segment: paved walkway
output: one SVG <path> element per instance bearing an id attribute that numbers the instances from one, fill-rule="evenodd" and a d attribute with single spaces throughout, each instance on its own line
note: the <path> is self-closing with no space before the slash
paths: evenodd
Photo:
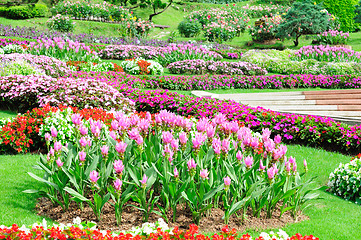
<path id="1" fill-rule="evenodd" d="M 361 124 L 361 89 L 351 89 L 349 90 L 335 90 L 313 91 L 283 92 L 273 92 L 230 94 L 214 94 L 203 91 L 192 91 L 192 94 L 199 96 L 206 96 L 219 99 L 227 99 L 232 100 L 254 107 L 259 106 L 280 112 L 297 113 L 297 114 L 308 115 L 329 116 L 339 121 L 346 122 L 350 124 Z"/>

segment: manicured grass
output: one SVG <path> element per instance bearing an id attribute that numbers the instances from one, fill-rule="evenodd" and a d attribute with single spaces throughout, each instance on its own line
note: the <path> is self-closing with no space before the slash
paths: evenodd
<path id="1" fill-rule="evenodd" d="M 0 119 L 5 118 L 9 118 L 14 117 L 18 114 L 17 113 L 9 110 L 0 110 Z"/>
<path id="2" fill-rule="evenodd" d="M 10 226 L 14 223 L 20 225 L 31 225 L 36 222 L 40 222 L 45 217 L 38 216 L 34 211 L 38 195 L 23 193 L 22 191 L 29 189 L 39 189 L 44 186 L 30 177 L 27 173 L 29 171 L 40 175 L 42 173 L 32 168 L 32 167 L 40 157 L 37 155 L 25 154 L 27 155 L 12 155 L 0 156 L 0 180 L 1 184 L 0 193 L 1 196 L 0 201 L 0 225 Z"/>

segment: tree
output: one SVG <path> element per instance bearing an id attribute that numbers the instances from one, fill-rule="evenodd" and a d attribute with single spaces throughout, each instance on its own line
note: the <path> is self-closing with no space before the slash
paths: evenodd
<path id="1" fill-rule="evenodd" d="M 316 4 L 310 0 L 306 0 L 302 2 L 294 2 L 291 8 L 284 17 L 284 21 L 278 26 L 278 32 L 277 36 L 282 39 L 287 38 L 295 38 L 294 43 L 297 47 L 299 43 L 299 36 L 307 34 L 316 34 L 328 30 L 329 18 L 327 13 L 320 5 Z"/>
<path id="2" fill-rule="evenodd" d="M 340 24 L 340 29 L 345 32 L 348 31 L 353 31 L 355 27 L 354 21 L 355 15 L 356 17 L 355 10 L 355 5 L 357 4 L 357 0 L 336 0 L 338 1 L 332 0 L 315 0 L 319 3 L 323 4 L 323 7 L 331 14 L 335 15 L 337 18 Z"/>

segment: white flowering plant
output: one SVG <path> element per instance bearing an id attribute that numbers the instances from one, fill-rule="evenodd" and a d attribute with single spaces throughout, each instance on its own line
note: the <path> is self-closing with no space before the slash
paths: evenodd
<path id="1" fill-rule="evenodd" d="M 330 191 L 336 195 L 341 197 L 349 201 L 351 201 L 361 205 L 361 153 L 355 157 L 348 163 L 344 164 L 342 163 L 330 174 L 329 179 L 328 186 Z"/>
<path id="2" fill-rule="evenodd" d="M 10 44 L 5 46 L 2 48 L 2 50 L 4 53 L 5 54 L 20 53 L 24 53 L 25 51 L 23 47 L 19 45 L 14 44 Z"/>

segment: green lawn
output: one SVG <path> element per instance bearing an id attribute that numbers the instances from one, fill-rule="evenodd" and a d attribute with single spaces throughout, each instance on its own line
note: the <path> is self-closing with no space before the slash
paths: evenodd
<path id="1" fill-rule="evenodd" d="M 14 117 L 18 114 L 17 113 L 9 110 L 0 110 L 0 119 L 5 118 L 9 118 Z"/>

